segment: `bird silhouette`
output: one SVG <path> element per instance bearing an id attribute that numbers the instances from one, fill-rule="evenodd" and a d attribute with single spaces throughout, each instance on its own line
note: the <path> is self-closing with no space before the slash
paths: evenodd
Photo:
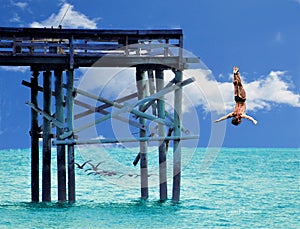
<path id="1" fill-rule="evenodd" d="M 99 162 L 96 166 L 89 162 L 88 163 L 92 168 L 93 171 L 97 172 L 98 170 L 99 165 L 103 163 L 105 161 L 100 161 L 102 162 Z M 86 171 L 88 171 L 87 169 Z"/>
<path id="2" fill-rule="evenodd" d="M 77 168 L 82 169 L 83 169 L 85 165 L 91 161 L 92 160 L 87 160 L 89 161 L 86 161 L 81 165 L 77 163 L 74 164 L 77 165 Z"/>

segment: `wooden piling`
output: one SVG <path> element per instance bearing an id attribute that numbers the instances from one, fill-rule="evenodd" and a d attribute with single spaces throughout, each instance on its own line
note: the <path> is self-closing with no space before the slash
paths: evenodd
<path id="1" fill-rule="evenodd" d="M 57 148 L 57 170 L 58 192 L 58 202 L 62 202 L 66 201 L 66 166 L 65 145 L 58 145 Z M 56 100 L 55 107 L 55 118 L 59 121 L 63 123 L 64 123 L 64 104 L 63 83 L 63 79 L 62 70 L 56 70 L 55 72 L 54 70 L 55 78 L 55 102 Z M 56 127 L 56 140 L 60 139 L 61 141 L 60 135 L 63 134 L 64 130 L 63 128 Z"/>
<path id="2" fill-rule="evenodd" d="M 51 122 L 47 119 L 44 116 L 43 121 L 43 158 L 42 179 L 42 201 L 45 202 L 50 202 L 51 200 Z M 51 72 L 46 70 L 43 74 L 43 84 L 44 92 L 43 97 L 44 99 L 43 104 L 44 108 L 44 112 L 51 116 L 51 101 L 52 97 L 51 82 Z"/>
<path id="3" fill-rule="evenodd" d="M 67 71 L 67 98 L 66 103 L 67 109 L 67 113 L 68 131 L 73 132 L 74 128 L 74 71 L 75 70 L 71 69 Z M 75 202 L 75 177 L 74 156 L 74 144 L 70 145 L 68 145 L 68 198 L 70 203 Z M 74 139 L 74 134 L 73 134 L 68 138 L 70 139 Z"/>
<path id="4" fill-rule="evenodd" d="M 167 173 L 166 156 L 166 145 L 164 140 L 160 141 L 159 142 L 159 176 L 160 196 L 160 201 L 165 201 L 167 198 L 167 176 L 166 171 Z M 156 69 L 155 73 L 156 79 L 156 86 L 157 92 L 158 92 L 163 89 L 164 85 L 164 74 L 163 70 L 159 69 Z M 158 118 L 165 119 L 165 106 L 164 97 L 159 98 L 157 101 Z M 158 124 L 158 133 L 159 137 L 164 137 L 165 135 L 165 126 L 161 124 Z"/>
<path id="5" fill-rule="evenodd" d="M 147 71 L 148 74 L 149 88 L 150 95 L 154 94 L 155 92 L 154 74 L 153 70 L 151 69 Z M 152 113 L 155 117 L 156 115 L 156 105 L 154 102 L 152 105 Z"/>
<path id="6" fill-rule="evenodd" d="M 148 170 L 147 149 L 147 142 L 140 142 L 140 163 L 141 183 L 141 198 L 143 199 L 147 199 L 148 197 Z M 145 72 L 146 71 L 137 66 L 136 71 L 136 82 L 137 86 L 138 98 L 139 100 L 145 98 L 146 96 L 146 87 L 147 85 Z M 141 117 L 139 119 L 141 125 L 145 125 L 147 123 L 146 122 L 145 118 Z M 141 129 L 140 130 L 140 137 L 146 137 L 146 131 Z M 143 106 L 144 105 L 140 105 L 138 110 L 142 110 Z"/>
<path id="7" fill-rule="evenodd" d="M 174 140 L 173 149 L 173 185 L 172 200 L 175 204 L 179 201 L 180 197 L 180 193 L 181 173 L 181 144 L 180 139 L 178 140 Z M 179 137 L 181 136 L 182 108 L 182 89 L 183 88 L 179 87 L 175 90 L 174 95 L 174 134 L 173 132 L 174 137 Z M 175 72 L 175 79 L 176 83 L 181 82 L 182 80 L 182 72 L 177 70 Z"/>
<path id="8" fill-rule="evenodd" d="M 33 109 L 31 109 L 31 129 L 30 133 L 31 137 L 31 201 L 34 202 L 39 202 L 39 147 L 38 126 L 38 113 Z M 37 71 L 33 71 L 31 81 L 31 103 L 37 106 L 38 104 L 37 98 L 38 94 L 38 80 L 39 72 Z"/>

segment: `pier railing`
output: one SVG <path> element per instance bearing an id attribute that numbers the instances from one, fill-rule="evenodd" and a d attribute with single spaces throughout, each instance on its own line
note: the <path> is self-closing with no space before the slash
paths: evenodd
<path id="1" fill-rule="evenodd" d="M 0 27 L 0 65 L 29 66 L 59 65 L 64 68 L 88 67 L 93 65 L 99 58 L 105 56 L 109 59 L 104 64 L 109 67 L 135 66 L 139 64 L 158 64 L 180 68 L 183 66 L 182 52 L 183 39 L 182 30 L 93 30 L 63 29 L 45 28 L 41 29 L 33 28 L 6 28 Z"/>

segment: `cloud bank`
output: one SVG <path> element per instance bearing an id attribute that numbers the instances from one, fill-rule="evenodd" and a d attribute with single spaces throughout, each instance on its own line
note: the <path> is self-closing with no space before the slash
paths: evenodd
<path id="1" fill-rule="evenodd" d="M 247 93 L 247 110 L 250 111 L 265 110 L 269 110 L 279 105 L 287 105 L 293 107 L 300 107 L 300 94 L 296 92 L 292 91 L 293 85 L 285 80 L 286 76 L 286 72 L 282 71 L 271 71 L 267 76 L 256 80 L 251 82 L 244 82 L 244 86 Z M 224 99 L 224 103 L 227 110 L 234 106 L 233 95 L 233 90 L 232 83 L 219 83 L 219 87 Z"/>
<path id="2" fill-rule="evenodd" d="M 183 105 L 184 111 L 188 111 L 191 107 L 190 106 L 202 107 L 207 112 L 215 112 L 219 114 L 224 112 L 224 110 L 231 111 L 235 105 L 233 90 L 231 79 L 227 82 L 217 82 L 212 75 L 211 70 L 186 70 L 184 74 L 185 78 L 194 77 L 196 80 L 194 84 L 185 88 L 184 91 L 185 96 L 192 102 L 190 104 L 185 100 Z M 300 107 L 300 94 L 293 91 L 294 85 L 286 80 L 287 76 L 285 71 L 271 71 L 267 76 L 253 81 L 248 82 L 244 79 L 244 85 L 247 95 L 247 111 L 270 110 L 280 105 L 285 105 L 293 107 Z"/>
<path id="3" fill-rule="evenodd" d="M 233 86 L 231 80 L 227 82 L 217 82 L 212 75 L 210 70 L 193 69 L 184 71 L 184 79 L 195 77 L 195 82 L 183 88 L 183 111 L 188 112 L 193 108 L 198 107 L 202 107 L 206 113 L 214 112 L 219 114 L 231 111 L 235 105 L 233 93 Z M 293 107 L 300 107 L 300 93 L 293 91 L 294 85 L 286 80 L 288 74 L 283 71 L 271 71 L 267 76 L 248 82 L 243 78 L 244 86 L 247 93 L 247 111 L 270 110 L 280 105 L 285 105 Z M 100 92 L 101 96 L 108 97 L 121 97 L 136 91 L 135 84 L 135 73 L 134 69 L 120 70 L 106 68 L 102 69 L 95 68 L 92 70 L 88 70 L 84 75 L 85 79 L 80 86 L 88 91 Z M 165 71 L 165 77 L 166 83 L 171 80 L 174 76 L 173 72 L 169 71 Z M 166 103 L 173 101 L 173 92 L 166 96 Z"/>
<path id="4" fill-rule="evenodd" d="M 251 103 L 249 104 L 249 108 L 253 110 L 258 109 L 265 109 L 263 108 L 271 109 L 273 105 L 277 105 L 281 104 L 288 105 L 294 107 L 300 107 L 300 95 L 290 89 L 294 86 L 292 84 L 283 80 L 286 73 L 282 71 L 271 71 L 267 77 L 263 79 L 249 83 L 246 86 Z"/>
<path id="5" fill-rule="evenodd" d="M 66 3 L 64 3 L 61 8 L 57 14 L 51 14 L 51 16 L 47 19 L 41 22 L 34 22 L 30 24 L 30 27 L 40 28 L 41 27 L 52 27 L 50 26 L 56 27 L 61 24 L 64 28 L 68 27 L 72 28 L 91 29 L 96 29 L 97 27 L 97 22 L 96 24 L 97 19 L 90 19 L 85 15 L 79 12 L 74 10 L 74 6 L 70 4 Z"/>

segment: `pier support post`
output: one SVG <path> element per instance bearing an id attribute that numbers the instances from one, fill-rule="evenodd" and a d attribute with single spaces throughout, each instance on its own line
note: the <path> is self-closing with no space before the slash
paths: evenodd
<path id="1" fill-rule="evenodd" d="M 51 122 L 47 119 L 44 116 L 43 121 L 43 158 L 42 179 L 42 201 L 45 202 L 50 202 L 51 200 Z M 52 98 L 51 81 L 51 72 L 46 70 L 43 74 L 43 84 L 44 92 L 43 96 L 44 100 L 43 104 L 44 108 L 44 112 L 51 116 L 51 102 Z"/>
<path id="2" fill-rule="evenodd" d="M 147 71 L 149 84 L 149 89 L 150 95 L 154 94 L 155 93 L 155 89 L 154 74 L 153 70 L 152 69 Z M 152 113 L 155 117 L 157 113 L 156 109 L 156 105 L 154 102 L 152 105 Z"/>
<path id="3" fill-rule="evenodd" d="M 34 202 L 39 202 L 39 146 L 38 125 L 38 113 L 33 109 L 31 109 L 31 128 L 30 132 L 31 138 L 31 201 Z M 38 94 L 38 80 L 39 72 L 37 71 L 33 71 L 31 81 L 31 103 L 37 106 L 38 104 L 37 98 Z"/>
<path id="4" fill-rule="evenodd" d="M 172 201 L 176 203 L 177 202 L 179 201 L 180 195 L 181 172 L 181 144 L 180 140 L 174 140 L 173 149 L 173 184 Z M 181 121 L 182 115 L 182 88 L 180 87 L 175 90 L 174 94 L 174 134 L 173 132 L 174 137 L 181 137 L 181 133 L 182 119 Z M 182 80 L 182 72 L 177 70 L 175 72 L 175 79 L 176 83 L 181 82 Z"/>
<path id="5" fill-rule="evenodd" d="M 65 202 L 66 200 L 66 166 L 65 145 L 57 145 L 57 167 L 58 195 L 58 201 L 61 202 Z M 63 78 L 62 71 L 60 70 L 56 70 L 55 72 L 54 70 L 55 78 L 55 111 L 56 109 L 55 115 L 57 120 L 63 123 L 64 123 L 64 105 L 63 82 Z M 63 134 L 64 130 L 60 128 L 56 127 L 56 138 L 57 140 L 61 140 L 60 135 Z"/>
<path id="6" fill-rule="evenodd" d="M 67 71 L 67 98 L 66 103 L 67 109 L 67 113 L 68 131 L 73 131 L 74 129 L 74 71 L 75 70 L 71 69 Z M 68 145 L 68 195 L 69 201 L 70 203 L 75 202 L 75 177 L 74 156 L 74 145 Z M 68 138 L 72 139 L 75 138 L 73 134 Z"/>
<path id="7" fill-rule="evenodd" d="M 167 198 L 167 178 L 166 151 L 166 145 L 164 140 L 160 141 L 159 142 L 159 175 L 160 195 L 160 201 L 165 201 Z M 155 73 L 156 79 L 156 84 L 157 92 L 158 92 L 163 89 L 164 85 L 164 75 L 163 70 L 159 69 L 156 69 Z M 165 119 L 165 104 L 164 97 L 159 98 L 157 101 L 158 118 Z M 159 137 L 165 137 L 165 126 L 162 124 L 158 124 L 158 133 Z"/>
<path id="8" fill-rule="evenodd" d="M 144 141 L 140 143 L 140 163 L 141 183 L 141 198 L 143 199 L 147 199 L 148 197 L 148 170 L 147 149 L 147 143 L 148 142 Z M 145 98 L 146 96 L 146 92 L 147 84 L 145 70 L 144 70 L 137 66 L 136 71 L 136 82 L 137 86 L 138 98 L 139 100 Z M 146 137 L 146 131 L 142 129 L 140 129 L 140 137 Z M 141 117 L 140 117 L 140 124 L 144 126 L 146 122 L 145 118 Z M 141 105 L 140 105 L 138 110 L 142 110 L 143 106 Z"/>

